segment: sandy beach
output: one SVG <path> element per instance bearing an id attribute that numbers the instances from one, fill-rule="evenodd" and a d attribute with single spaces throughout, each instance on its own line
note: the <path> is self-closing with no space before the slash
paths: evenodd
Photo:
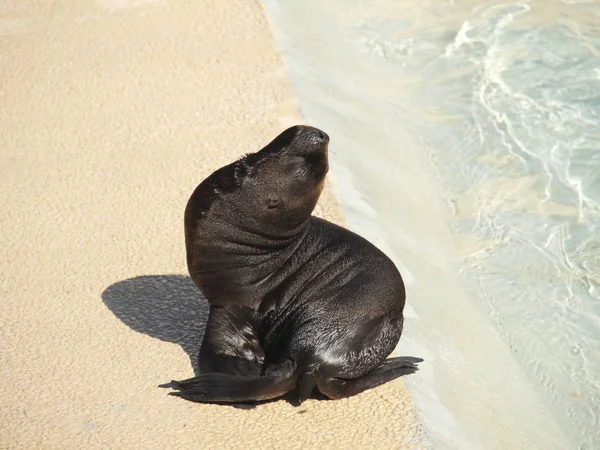
<path id="1" fill-rule="evenodd" d="M 85 2 L 35 2 L 28 0 L 3 2 L 0 11 L 0 55 L 1 249 L 0 371 L 1 375 L 0 448 L 12 449 L 315 448 L 423 448 L 422 437 L 411 399 L 401 379 L 345 401 L 308 401 L 298 408 L 280 400 L 250 410 L 185 402 L 156 387 L 162 382 L 192 376 L 208 307 L 186 274 L 182 215 L 188 197 L 199 182 L 216 169 L 247 152 L 256 151 L 286 127 L 302 120 L 261 4 L 251 0 L 186 2 L 171 0 L 100 0 Z M 318 207 L 318 214 L 342 224 L 343 217 L 330 184 Z"/>

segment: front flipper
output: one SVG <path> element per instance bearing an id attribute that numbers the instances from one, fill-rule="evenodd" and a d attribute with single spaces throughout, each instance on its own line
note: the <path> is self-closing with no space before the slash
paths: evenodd
<path id="1" fill-rule="evenodd" d="M 337 399 L 350 397 L 404 375 L 412 374 L 418 370 L 417 363 L 424 360 L 412 357 L 396 357 L 385 360 L 378 368 L 363 376 L 355 379 L 348 379 L 325 377 L 320 378 L 317 383 L 319 391 L 331 399 Z"/>
<path id="2" fill-rule="evenodd" d="M 256 378 L 244 376 L 219 373 L 207 373 L 190 379 L 181 381 L 174 381 L 170 382 L 171 387 L 178 389 L 178 392 L 171 392 L 170 395 L 178 396 L 191 401 L 207 403 L 214 402 L 224 402 L 228 403 L 243 402 L 250 402 L 273 399 L 284 395 L 295 387 L 296 377 L 291 374 L 265 376 Z"/>
<path id="3" fill-rule="evenodd" d="M 210 311 L 209 317 L 199 356 L 199 368 L 201 373 L 211 373 L 216 372 L 242 376 L 259 377 L 263 364 L 264 354 L 257 331 L 260 326 L 261 315 L 248 307 L 225 307 L 212 305 Z"/>

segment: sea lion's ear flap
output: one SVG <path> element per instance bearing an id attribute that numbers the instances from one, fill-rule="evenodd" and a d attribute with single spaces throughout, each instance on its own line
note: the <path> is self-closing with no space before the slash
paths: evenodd
<path id="1" fill-rule="evenodd" d="M 275 209 L 279 207 L 279 198 L 275 197 L 268 197 L 266 201 L 266 205 L 268 209 Z"/>

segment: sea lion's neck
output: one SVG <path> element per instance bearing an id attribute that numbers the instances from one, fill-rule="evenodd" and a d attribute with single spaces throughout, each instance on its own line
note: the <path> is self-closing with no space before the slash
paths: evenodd
<path id="1" fill-rule="evenodd" d="M 267 278 L 283 265 L 290 258 L 306 236 L 310 225 L 310 218 L 293 229 L 270 235 L 246 228 L 243 223 L 233 223 L 213 217 L 209 227 L 198 226 L 194 228 L 195 237 L 187 240 L 187 253 L 188 267 L 192 278 L 212 304 L 218 304 L 225 301 L 230 304 L 234 302 L 242 305 L 253 306 L 260 302 L 261 292 L 260 287 Z"/>
<path id="2" fill-rule="evenodd" d="M 212 256 L 216 256 L 221 260 L 219 264 L 223 270 L 235 260 L 242 265 L 259 265 L 264 262 L 276 259 L 281 255 L 287 254 L 296 247 L 308 230 L 310 221 L 308 220 L 291 230 L 279 231 L 275 233 L 268 234 L 259 230 L 248 229 L 242 224 L 221 223 L 214 240 L 206 243 L 206 248 Z"/>

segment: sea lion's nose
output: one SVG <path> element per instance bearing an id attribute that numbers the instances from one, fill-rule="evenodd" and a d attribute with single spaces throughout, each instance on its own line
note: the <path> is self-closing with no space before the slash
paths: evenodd
<path id="1" fill-rule="evenodd" d="M 328 142 L 329 141 L 329 137 L 327 134 L 320 130 L 317 130 L 316 134 L 317 134 L 318 139 L 319 139 L 324 142 Z"/>
<path id="2" fill-rule="evenodd" d="M 326 133 L 321 130 L 317 128 L 311 127 L 307 127 L 306 126 L 305 131 L 315 143 L 328 143 L 330 138 L 329 137 Z"/>

